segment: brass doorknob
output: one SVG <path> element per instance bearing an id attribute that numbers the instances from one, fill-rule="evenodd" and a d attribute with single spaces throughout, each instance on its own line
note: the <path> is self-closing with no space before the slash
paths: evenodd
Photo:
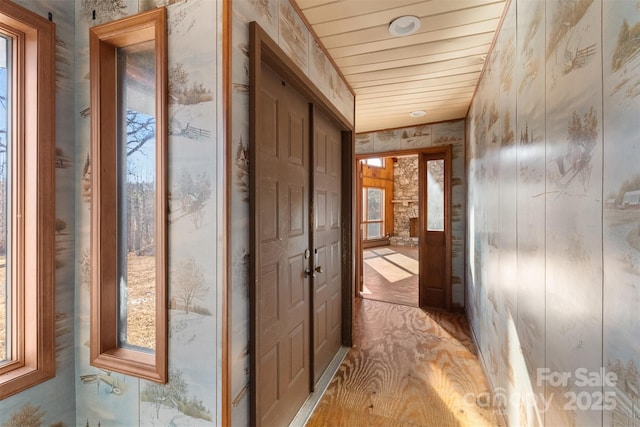
<path id="1" fill-rule="evenodd" d="M 316 272 L 319 273 L 323 273 L 323 270 L 321 266 L 316 266 L 315 269 Z"/>

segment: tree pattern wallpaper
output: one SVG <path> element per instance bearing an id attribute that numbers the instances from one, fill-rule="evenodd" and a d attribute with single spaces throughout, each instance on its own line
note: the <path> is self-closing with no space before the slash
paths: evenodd
<path id="1" fill-rule="evenodd" d="M 507 417 L 511 426 L 623 426 L 640 419 L 638 369 L 640 361 L 638 306 L 640 291 L 637 286 L 640 261 L 639 230 L 640 184 L 638 143 L 640 107 L 640 7 L 636 1 L 618 0 L 527 1 L 512 0 L 467 118 L 467 172 L 469 179 L 467 202 L 467 310 L 495 395 L 492 404 Z"/>
<path id="2" fill-rule="evenodd" d="M 604 272 L 603 295 L 603 365 L 617 374 L 618 380 L 615 391 L 619 403 L 614 410 L 604 413 L 604 425 L 609 426 L 623 425 L 630 420 L 640 420 L 640 375 L 640 321 L 637 308 L 640 304 L 640 212 L 635 198 L 640 192 L 640 169 L 637 164 L 640 157 L 640 123 L 638 119 L 640 113 L 640 6 L 631 2 L 617 2 L 615 8 L 603 7 L 603 100 L 603 134 L 604 138 L 603 185 L 603 268 Z"/>
<path id="3" fill-rule="evenodd" d="M 355 140 L 355 154 L 373 154 L 430 147 L 444 145 L 452 145 L 452 201 L 451 205 L 452 213 L 452 308 L 462 309 L 465 303 L 464 286 L 464 246 L 465 224 L 465 162 L 464 155 L 465 123 L 463 119 L 454 121 L 423 125 L 397 129 L 357 134 Z"/>
<path id="4" fill-rule="evenodd" d="M 221 277 L 224 267 L 220 259 L 220 247 L 216 242 L 222 231 L 221 202 L 224 191 L 220 164 L 223 148 L 221 136 L 221 64 L 217 57 L 221 54 L 221 2 L 205 0 L 77 0 L 75 6 L 75 144 L 75 217 L 76 231 L 75 250 L 78 267 L 75 291 L 75 364 L 76 415 L 70 425 L 127 425 L 161 426 L 174 425 L 209 426 L 218 425 L 220 418 L 219 405 L 221 345 Z M 90 270 L 90 209 L 91 191 L 89 58 L 88 37 L 90 27 L 157 7 L 167 7 L 169 101 L 168 176 L 169 206 L 168 223 L 169 253 L 168 267 L 169 331 L 169 384 L 161 385 L 114 372 L 106 371 L 89 366 Z M 143 212 L 150 202 L 143 183 L 136 186 L 133 193 Z M 133 142 L 135 147 L 152 142 L 144 136 Z M 139 238 L 143 249 L 152 237 L 142 234 Z M 133 302 L 143 305 L 148 299 L 142 295 Z M 139 223 L 144 223 L 145 216 L 135 216 Z M 145 121 L 136 120 L 133 125 L 141 126 Z M 145 252 L 136 247 L 134 253 Z"/>
<path id="5" fill-rule="evenodd" d="M 74 108 L 74 56 L 75 52 L 74 27 L 74 2 L 61 2 L 49 0 L 17 0 L 15 3 L 45 18 L 51 13 L 56 27 L 56 77 L 55 81 L 56 101 L 56 167 L 55 171 L 56 187 L 56 232 L 55 236 L 56 250 L 56 378 L 0 401 L 0 426 L 71 426 L 75 425 L 74 354 L 74 273 L 75 269 L 74 250 L 76 235 L 74 227 L 75 219 L 74 203 L 75 195 L 75 169 L 73 164 L 74 140 L 73 128 L 74 124 L 73 112 Z"/>
<path id="6" fill-rule="evenodd" d="M 223 233 L 223 175 L 221 47 L 222 4 L 220 0 L 13 0 L 56 23 L 56 378 L 0 401 L 0 426 L 220 425 L 222 290 L 221 237 Z M 395 137 L 401 150 L 427 144 L 454 143 L 454 233 L 467 233 L 453 240 L 459 253 L 467 253 L 465 266 L 454 262 L 454 269 L 465 273 L 467 285 L 455 283 L 454 300 L 466 306 L 484 365 L 496 393 L 491 403 L 515 425 L 623 426 L 640 420 L 640 321 L 638 317 L 640 262 L 640 143 L 640 7 L 636 0 L 585 0 L 551 1 L 512 0 L 466 121 L 409 128 L 395 136 L 358 137 L 359 152 L 373 152 Z M 90 122 L 88 30 L 91 26 L 166 5 L 168 14 L 170 90 L 169 123 L 170 252 L 169 257 L 169 383 L 163 386 L 89 366 Z M 231 236 L 231 313 L 232 425 L 248 424 L 248 262 L 249 258 L 248 155 L 248 23 L 256 19 L 348 119 L 353 121 L 354 99 L 287 0 L 233 0 L 232 105 Z M 615 381 L 579 383 L 578 371 L 615 373 Z M 553 381 L 540 372 L 569 373 L 568 381 Z M 455 173 L 462 159 L 466 159 L 466 173 Z"/>

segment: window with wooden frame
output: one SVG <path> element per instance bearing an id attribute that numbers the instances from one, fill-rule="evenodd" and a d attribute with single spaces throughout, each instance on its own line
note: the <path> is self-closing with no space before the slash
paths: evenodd
<path id="1" fill-rule="evenodd" d="M 370 167 L 380 168 L 384 168 L 385 166 L 385 158 L 376 157 L 374 158 L 369 158 L 362 160 L 363 164 L 364 164 Z"/>
<path id="2" fill-rule="evenodd" d="M 55 209 L 55 80 L 55 24 L 7 0 L 0 0 L 0 400 L 55 376 L 55 239 L 54 235 Z"/>
<path id="3" fill-rule="evenodd" d="M 160 8 L 90 28 L 90 64 L 92 127 L 91 158 L 92 165 L 91 296 L 91 364 L 97 367 L 163 383 L 167 382 L 167 218 L 166 160 L 167 146 L 167 75 L 166 8 Z"/>
<path id="4" fill-rule="evenodd" d="M 363 240 L 379 239 L 384 237 L 384 232 L 385 228 L 384 219 L 385 192 L 384 188 L 368 187 L 363 187 L 363 210 L 362 208 L 363 215 L 362 222 L 364 226 L 363 233 Z"/>

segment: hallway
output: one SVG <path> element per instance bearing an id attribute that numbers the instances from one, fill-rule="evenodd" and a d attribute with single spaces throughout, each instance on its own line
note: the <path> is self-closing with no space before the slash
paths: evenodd
<path id="1" fill-rule="evenodd" d="M 356 307 L 354 345 L 350 350 L 306 426 L 474 426 L 506 426 L 499 414 L 490 408 L 483 408 L 475 402 L 486 402 L 488 387 L 470 337 L 468 324 L 463 314 L 425 313 L 422 309 L 357 298 Z"/>

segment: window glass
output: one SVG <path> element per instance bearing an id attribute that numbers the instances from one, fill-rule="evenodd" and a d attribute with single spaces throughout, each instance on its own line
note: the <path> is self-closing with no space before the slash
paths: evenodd
<path id="1" fill-rule="evenodd" d="M 365 164 L 371 167 L 377 167 L 381 168 L 384 167 L 384 159 L 382 158 L 368 158 L 370 159 L 365 159 Z"/>
<path id="2" fill-rule="evenodd" d="M 367 188 L 367 208 L 366 210 L 367 214 L 366 219 L 369 221 L 377 221 L 382 220 L 383 191 L 382 189 L 378 188 Z"/>
<path id="3" fill-rule="evenodd" d="M 92 295 L 90 358 L 92 366 L 161 383 L 167 382 L 167 230 L 168 197 L 166 173 L 167 135 L 167 103 L 166 8 L 160 7 L 143 13 L 91 27 L 89 31 L 91 64 L 90 68 L 92 121 L 92 220 L 91 239 Z"/>
<path id="4" fill-rule="evenodd" d="M 380 188 L 366 187 L 363 190 L 363 222 L 365 227 L 364 232 L 364 239 L 374 239 L 383 237 L 384 221 L 383 215 L 384 203 L 384 189 Z"/>
<path id="5" fill-rule="evenodd" d="M 154 351 L 155 345 L 156 227 L 156 175 L 155 64 L 155 48 L 153 40 L 117 49 L 119 103 L 119 132 L 117 169 L 118 183 L 118 250 L 119 314 L 118 337 L 120 347 L 132 347 L 145 351 Z"/>
<path id="6" fill-rule="evenodd" d="M 381 223 L 371 223 L 367 224 L 367 229 L 366 238 L 368 239 L 381 238 L 382 236 Z"/>
<path id="7" fill-rule="evenodd" d="M 10 332 L 11 306 L 10 302 L 11 292 L 9 269 L 10 261 L 10 203 L 10 154 L 11 142 L 10 132 L 11 80 L 11 61 L 10 54 L 11 40 L 0 35 L 0 364 L 10 359 L 11 351 L 10 345 L 11 341 Z"/>
<path id="8" fill-rule="evenodd" d="M 427 161 L 427 231 L 444 231 L 444 159 Z"/>

